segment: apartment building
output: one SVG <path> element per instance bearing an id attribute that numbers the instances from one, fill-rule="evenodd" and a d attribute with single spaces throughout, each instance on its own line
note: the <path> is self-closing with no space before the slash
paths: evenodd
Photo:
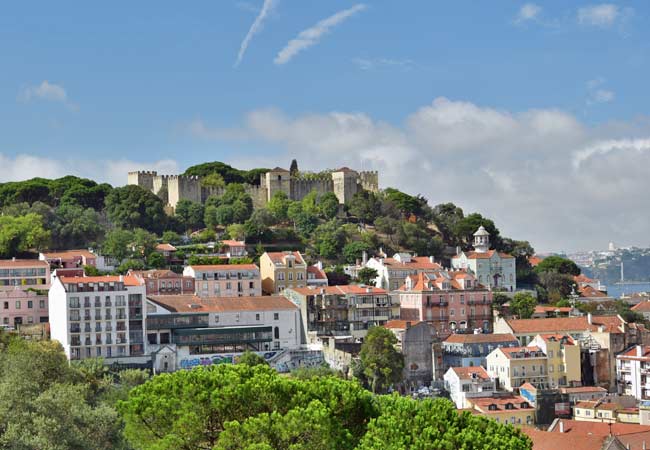
<path id="1" fill-rule="evenodd" d="M 44 261 L 11 258 L 7 260 L 0 260 L 0 320 L 0 325 L 7 328 L 18 328 L 24 324 L 44 323 L 48 321 L 48 300 L 46 292 L 50 286 L 50 266 Z"/>
<path id="2" fill-rule="evenodd" d="M 307 286 L 312 286 L 316 287 L 327 286 L 329 285 L 329 281 L 323 269 L 322 263 L 318 262 L 317 264 L 311 265 L 307 267 Z"/>
<path id="3" fill-rule="evenodd" d="M 397 253 L 391 258 L 383 258 L 379 257 L 371 258 L 365 263 L 365 267 L 371 268 L 376 270 L 378 275 L 375 281 L 376 286 L 390 291 L 394 291 L 400 288 L 406 281 L 409 276 L 414 276 L 423 273 L 433 273 L 442 270 L 442 266 L 434 260 L 433 256 L 423 257 L 412 256 L 408 253 Z"/>
<path id="4" fill-rule="evenodd" d="M 616 356 L 616 364 L 617 384 L 619 393 L 632 396 L 639 400 L 650 400 L 650 346 L 644 346 L 638 345 L 629 349 L 625 352 Z"/>
<path id="5" fill-rule="evenodd" d="M 82 359 L 96 357 L 104 357 L 108 363 L 113 358 L 145 356 L 144 334 L 146 314 L 145 305 L 146 290 L 144 284 L 134 276 L 67 277 L 54 275 L 49 293 L 49 311 L 51 338 L 60 342 L 68 359 Z"/>
<path id="6" fill-rule="evenodd" d="M 0 291 L 6 291 L 25 290 L 29 288 L 47 290 L 50 285 L 50 267 L 45 261 L 13 258 L 0 260 Z"/>
<path id="7" fill-rule="evenodd" d="M 573 385 L 581 382 L 581 362 L 580 347 L 570 336 L 561 334 L 550 334 L 548 335 L 539 335 L 534 338 L 530 345 L 535 346 L 540 348 L 547 358 L 547 362 L 546 366 L 548 378 L 549 387 L 554 388 Z"/>
<path id="8" fill-rule="evenodd" d="M 297 251 L 287 251 L 285 252 L 266 252 L 260 258 L 260 267 L 262 282 L 262 289 L 264 293 L 271 294 L 281 293 L 285 288 L 301 288 L 307 286 L 307 265 L 301 253 Z"/>
<path id="9" fill-rule="evenodd" d="M 529 382 L 535 385 L 548 386 L 548 379 L 546 367 L 547 360 L 546 356 L 539 347 L 529 346 L 531 347 L 523 347 L 501 348 L 496 349 L 487 356 L 487 371 L 489 375 L 497 381 L 497 387 L 512 392 L 524 383 Z"/>
<path id="10" fill-rule="evenodd" d="M 602 399 L 601 400 L 591 401 L 583 401 L 575 404 L 573 409 L 574 413 L 574 420 L 579 421 L 601 422 L 608 423 L 617 423 L 617 412 L 623 409 L 623 407 L 617 403 L 607 402 Z"/>
<path id="11" fill-rule="evenodd" d="M 141 271 L 130 270 L 127 275 L 136 277 L 146 286 L 146 295 L 166 295 L 195 294 L 195 279 L 191 276 L 184 276 L 176 273 L 170 270 L 155 270 Z"/>
<path id="12" fill-rule="evenodd" d="M 53 252 L 43 252 L 39 254 L 39 259 L 46 262 L 52 266 L 62 268 L 75 268 L 85 266 L 90 266 L 97 267 L 97 255 L 96 255 L 88 250 L 82 249 L 78 249 L 76 250 L 69 250 Z"/>
<path id="13" fill-rule="evenodd" d="M 487 362 L 486 357 L 495 349 L 501 347 L 518 347 L 519 343 L 514 335 L 510 333 L 499 334 L 487 333 L 455 333 L 446 338 L 442 343 L 442 363 L 445 371 L 451 367 L 460 367 L 481 366 L 486 367 Z"/>
<path id="14" fill-rule="evenodd" d="M 486 332 L 490 332 L 492 328 L 492 293 L 479 283 L 471 273 L 462 270 L 454 271 L 439 270 L 429 273 L 422 273 L 407 276 L 404 284 L 397 292 L 400 305 L 400 319 L 426 321 L 432 324 L 438 333 L 451 332 L 458 330 L 467 330 L 480 329 Z"/>
<path id="15" fill-rule="evenodd" d="M 444 376 L 445 387 L 450 394 L 451 399 L 459 410 L 470 407 L 468 399 L 472 398 L 487 397 L 492 397 L 496 390 L 495 382 L 490 377 L 485 369 L 480 366 L 475 367 L 452 367 L 448 369 Z"/>
<path id="16" fill-rule="evenodd" d="M 282 294 L 300 308 L 302 316 L 302 329 L 308 342 L 316 342 L 326 337 L 342 337 L 346 336 L 356 339 L 361 339 L 365 337 L 370 327 L 384 325 L 387 321 L 397 317 L 399 310 L 399 305 L 395 304 L 387 291 L 376 287 L 356 285 L 291 288 L 284 289 Z"/>
<path id="17" fill-rule="evenodd" d="M 183 273 L 184 277 L 192 277 L 195 281 L 195 294 L 202 297 L 227 297 L 262 296 L 262 287 L 260 274 L 260 270 L 256 264 L 228 264 L 226 265 L 192 265 L 185 267 Z"/>
<path id="18" fill-rule="evenodd" d="M 509 424 L 517 426 L 522 425 L 533 425 L 535 422 L 535 409 L 524 397 L 509 394 L 509 395 L 496 394 L 490 397 L 467 398 L 467 402 L 472 413 L 482 415 L 503 424 Z"/>
<path id="19" fill-rule="evenodd" d="M 148 350 L 152 356 L 154 370 L 169 371 L 225 362 L 235 362 L 236 356 L 245 351 L 253 351 L 268 359 L 275 357 L 281 352 L 300 348 L 302 343 L 300 333 L 300 311 L 294 304 L 285 298 L 276 296 L 232 297 L 201 297 L 194 295 L 168 295 L 164 296 L 149 296 L 147 303 L 147 320 L 146 325 Z"/>

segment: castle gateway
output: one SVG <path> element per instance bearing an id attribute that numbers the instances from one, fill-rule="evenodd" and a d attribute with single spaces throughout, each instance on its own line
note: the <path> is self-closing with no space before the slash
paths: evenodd
<path id="1" fill-rule="evenodd" d="M 345 167 L 321 174 L 303 173 L 293 177 L 288 170 L 277 167 L 260 175 L 260 185 L 244 184 L 245 191 L 252 197 L 254 208 L 260 208 L 265 206 L 276 192 L 282 191 L 292 200 L 301 200 L 314 189 L 319 195 L 331 191 L 337 196 L 339 203 L 343 204 L 350 200 L 359 190 L 378 191 L 378 171 L 366 171 L 358 172 Z M 159 175 L 154 171 L 137 171 L 128 173 L 128 184 L 137 185 L 152 192 L 158 196 L 172 208 L 182 199 L 204 204 L 208 197 L 213 195 L 218 196 L 223 195 L 225 188 L 221 187 L 203 186 L 199 176 L 174 175 Z"/>

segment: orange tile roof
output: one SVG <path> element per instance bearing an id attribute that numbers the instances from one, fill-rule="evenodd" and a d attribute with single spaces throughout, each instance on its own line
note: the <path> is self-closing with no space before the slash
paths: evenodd
<path id="1" fill-rule="evenodd" d="M 573 307 L 561 307 L 553 306 L 537 305 L 535 308 L 535 313 L 540 314 L 540 313 L 555 312 L 567 313 L 571 312 L 572 308 Z"/>
<path id="2" fill-rule="evenodd" d="M 539 430 L 531 427 L 522 427 L 521 431 L 527 435 L 533 442 L 533 450 L 558 450 L 562 449 L 581 450 L 596 450 L 602 448 L 606 440 L 606 436 L 580 435 L 574 433 L 568 434 L 562 434 Z"/>
<path id="3" fill-rule="evenodd" d="M 174 246 L 168 243 L 161 243 L 156 245 L 155 249 L 159 251 L 170 251 L 172 252 L 178 250 Z"/>
<path id="4" fill-rule="evenodd" d="M 512 354 L 515 353 L 519 353 L 523 351 L 524 354 L 532 352 L 538 352 L 542 350 L 536 346 L 527 346 L 525 347 L 510 347 L 504 348 L 506 347 L 497 348 L 509 359 L 513 359 Z M 534 356 L 529 356 L 532 357 Z"/>
<path id="5" fill-rule="evenodd" d="M 408 329 L 407 324 L 410 324 L 410 326 L 413 326 L 421 322 L 417 320 L 409 320 L 393 319 L 395 320 L 390 320 L 385 323 L 384 327 L 388 329 Z"/>
<path id="6" fill-rule="evenodd" d="M 111 276 L 107 275 L 105 276 L 93 276 L 73 277 L 61 276 L 60 279 L 63 284 L 79 284 L 98 283 L 123 282 L 125 286 L 138 286 L 143 284 L 134 276 Z"/>
<path id="7" fill-rule="evenodd" d="M 628 359 L 641 359 L 646 360 L 650 358 L 650 346 L 646 345 L 642 347 L 642 356 L 637 356 L 637 349 L 635 345 L 623 353 L 618 355 L 617 354 L 617 358 Z"/>
<path id="8" fill-rule="evenodd" d="M 225 312 L 250 311 L 296 310 L 297 306 L 287 299 L 280 296 L 255 296 L 233 297 L 200 297 L 193 295 L 156 295 L 147 297 L 148 299 L 173 312 Z"/>
<path id="9" fill-rule="evenodd" d="M 473 379 L 473 373 L 477 377 L 483 380 L 491 380 L 486 370 L 481 366 L 475 366 L 473 367 L 453 367 L 449 368 L 462 380 Z"/>
<path id="10" fill-rule="evenodd" d="M 202 270 L 225 271 L 250 270 L 260 270 L 256 264 L 220 264 L 216 265 L 188 265 L 195 270 Z"/>
<path id="11" fill-rule="evenodd" d="M 505 411 L 510 411 L 505 409 L 505 405 L 509 403 L 513 405 L 513 411 L 520 410 L 533 410 L 535 409 L 528 400 L 520 396 L 511 395 L 511 396 L 468 398 L 467 401 L 474 405 L 475 409 L 480 408 L 481 413 L 501 413 Z M 497 410 L 490 410 L 487 408 L 491 405 L 497 405 Z M 521 406 L 523 403 L 527 403 L 526 407 Z"/>
<path id="12" fill-rule="evenodd" d="M 241 247 L 246 245 L 244 241 L 228 240 L 223 240 L 222 239 L 221 244 L 224 245 L 231 247 Z"/>
<path id="13" fill-rule="evenodd" d="M 622 409 L 621 405 L 616 403 L 596 401 L 582 401 L 577 403 L 574 407 L 576 408 L 589 409 L 603 410 L 614 411 Z"/>
<path id="14" fill-rule="evenodd" d="M 579 274 L 581 275 L 574 276 L 574 281 L 577 283 L 595 283 L 595 280 L 592 279 L 588 277 L 583 274 Z"/>
<path id="15" fill-rule="evenodd" d="M 327 280 L 327 277 L 324 271 L 318 268 L 317 266 L 312 265 L 307 267 L 307 272 L 310 273 L 314 274 L 315 277 L 312 279 L 321 280 Z"/>
<path id="16" fill-rule="evenodd" d="M 360 295 L 387 294 L 386 290 L 372 286 L 350 285 L 339 285 L 335 286 L 310 287 L 294 288 L 286 288 L 302 295 L 316 295 L 321 293 L 331 295 L 344 295 L 351 294 Z"/>
<path id="17" fill-rule="evenodd" d="M 643 301 L 637 304 L 632 307 L 631 306 L 631 310 L 639 312 L 650 312 L 650 301 Z"/>
<path id="18" fill-rule="evenodd" d="M 417 270 L 441 270 L 442 267 L 439 263 L 433 262 L 427 257 L 411 257 L 411 262 L 401 262 L 393 258 L 387 258 L 383 259 L 383 264 L 389 266 L 392 268 L 402 269 L 405 268 Z"/>
<path id="19" fill-rule="evenodd" d="M 40 266 L 49 267 L 49 264 L 45 261 L 34 259 L 0 259 L 0 267 L 27 267 Z"/>
<path id="20" fill-rule="evenodd" d="M 566 339 L 566 343 L 570 345 L 575 345 L 575 342 L 571 336 L 564 334 L 544 334 L 539 336 L 546 341 L 561 341 L 563 338 Z"/>
<path id="21" fill-rule="evenodd" d="M 586 285 L 579 288 L 579 293 L 581 297 L 592 298 L 601 298 L 606 297 L 608 296 L 604 293 L 596 289 L 589 285 Z"/>
<path id="22" fill-rule="evenodd" d="M 479 252 L 473 251 L 465 252 L 466 259 L 488 259 L 492 257 L 496 253 L 503 259 L 514 259 L 514 257 L 508 254 L 500 252 L 496 252 L 495 250 L 489 250 L 486 252 Z M 459 258 L 461 255 L 454 255 L 453 259 Z"/>
<path id="23" fill-rule="evenodd" d="M 460 343 L 464 344 L 485 343 L 517 342 L 517 338 L 511 333 L 499 333 L 463 334 L 451 334 L 443 343 Z"/>
<path id="24" fill-rule="evenodd" d="M 88 258 L 96 258 L 96 255 L 87 250 L 83 249 L 77 250 L 69 250 L 54 252 L 43 252 L 42 254 L 48 259 L 58 259 L 73 258 L 78 256 L 82 256 Z"/>
<path id="25" fill-rule="evenodd" d="M 465 289 L 461 286 L 459 282 L 454 279 L 448 279 L 439 272 L 435 272 L 431 274 L 421 272 L 416 275 L 410 275 L 406 278 L 411 279 L 412 287 L 410 290 L 407 289 L 406 284 L 402 285 L 398 290 L 412 292 L 435 291 L 441 290 L 436 283 L 448 282 L 451 290 L 481 291 L 486 289 L 483 285 L 476 283 L 474 287 Z M 461 278 L 470 278 L 475 279 L 471 274 L 461 274 L 457 272 L 447 272 L 455 278 L 455 274 L 461 275 Z"/>
<path id="26" fill-rule="evenodd" d="M 576 393 L 591 393 L 589 392 L 597 393 L 608 393 L 607 389 L 601 387 L 593 386 L 583 386 L 581 387 L 564 387 L 560 388 L 560 392 L 569 394 Z"/>
<path id="27" fill-rule="evenodd" d="M 571 331 L 583 331 L 588 330 L 597 332 L 600 325 L 605 326 L 605 331 L 619 333 L 621 332 L 619 328 L 624 322 L 616 316 L 593 316 L 591 326 L 586 316 L 580 317 L 568 317 L 537 319 L 515 319 L 507 320 L 508 325 L 512 329 L 514 334 L 554 333 L 559 333 Z"/>
<path id="28" fill-rule="evenodd" d="M 611 424 L 599 422 L 595 422 L 579 421 L 566 419 L 562 419 L 564 426 L 564 437 L 572 434 L 583 437 L 591 435 L 596 436 L 607 436 L 611 433 L 616 436 L 620 436 L 630 434 L 644 432 L 650 432 L 650 427 L 643 425 L 620 423 L 613 423 Z M 559 420 L 552 428 L 549 428 L 549 432 L 560 434 Z"/>
<path id="29" fill-rule="evenodd" d="M 296 251 L 292 252 L 265 252 L 268 256 L 274 263 L 278 264 L 285 264 L 285 256 L 290 255 L 294 255 L 296 263 L 301 264 L 305 263 L 300 252 Z"/>
<path id="30" fill-rule="evenodd" d="M 543 258 L 535 256 L 530 256 L 528 259 L 528 261 L 531 265 L 533 267 L 537 266 L 543 259 Z"/>

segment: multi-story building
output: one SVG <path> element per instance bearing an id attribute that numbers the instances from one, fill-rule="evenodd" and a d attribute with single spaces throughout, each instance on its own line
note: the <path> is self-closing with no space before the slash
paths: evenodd
<path id="1" fill-rule="evenodd" d="M 513 256 L 490 249 L 490 241 L 489 234 L 482 225 L 474 234 L 474 251 L 466 252 L 458 251 L 457 255 L 452 258 L 451 262 L 453 268 L 471 270 L 477 278 L 479 283 L 494 289 L 504 289 L 508 291 L 512 291 L 516 290 L 516 276 L 515 259 Z"/>
<path id="2" fill-rule="evenodd" d="M 246 249 L 246 245 L 244 241 L 230 240 L 221 240 L 220 243 L 220 252 L 224 254 L 225 257 L 230 258 L 238 258 L 245 257 L 249 254 Z"/>
<path id="3" fill-rule="evenodd" d="M 205 297 L 231 297 L 260 296 L 262 293 L 261 287 L 260 270 L 255 264 L 232 264 L 228 265 L 191 265 L 184 268 L 183 275 L 186 277 L 191 277 L 195 279 L 195 293 L 200 296 Z"/>
<path id="4" fill-rule="evenodd" d="M 487 363 L 486 358 L 494 349 L 501 347 L 517 347 L 520 345 L 515 336 L 511 333 L 497 334 L 487 333 L 469 334 L 454 333 L 442 342 L 442 359 L 443 367 L 445 371 L 451 367 L 460 367 L 481 366 L 485 367 Z"/>
<path id="5" fill-rule="evenodd" d="M 385 258 L 377 257 L 371 258 L 365 263 L 365 267 L 371 268 L 376 270 L 378 275 L 375 281 L 375 286 L 391 291 L 395 291 L 403 285 L 408 277 L 424 273 L 435 273 L 442 270 L 442 266 L 434 260 L 433 256 L 423 257 L 419 257 L 413 256 L 407 253 L 397 253 L 391 258 Z"/>
<path id="6" fill-rule="evenodd" d="M 397 338 L 397 347 L 404 356 L 403 382 L 402 384 L 412 390 L 424 385 L 428 386 L 434 378 L 433 367 L 433 345 L 435 337 L 435 331 L 429 323 L 425 322 L 413 322 L 401 320 L 390 320 L 383 326 L 392 331 Z"/>
<path id="7" fill-rule="evenodd" d="M 616 366 L 617 382 L 619 393 L 633 396 L 638 400 L 650 400 L 650 346 L 645 346 L 637 345 L 625 352 L 616 356 Z"/>
<path id="8" fill-rule="evenodd" d="M 11 258 L 13 259 L 0 260 L 0 291 L 10 291 L 30 289 L 47 290 L 50 286 L 50 267 L 45 261 Z"/>
<path id="9" fill-rule="evenodd" d="M 276 296 L 232 297 L 201 297 L 193 295 L 168 295 L 166 296 L 149 296 L 147 307 L 147 337 L 148 351 L 152 354 L 153 366 L 156 371 L 169 371 L 224 362 L 233 362 L 238 355 L 245 351 L 259 352 L 267 359 L 275 358 L 283 351 L 301 348 L 300 325 L 300 311 L 294 304 L 285 298 Z"/>
<path id="10" fill-rule="evenodd" d="M 450 367 L 444 375 L 445 387 L 450 394 L 451 400 L 455 403 L 457 408 L 462 409 L 471 407 L 467 400 L 470 398 L 491 397 L 496 391 L 495 382 L 490 377 L 484 368 L 480 366 L 474 367 Z"/>
<path id="11" fill-rule="evenodd" d="M 50 266 L 46 261 L 19 259 L 12 258 L 8 260 L 0 260 L 0 300 L 2 307 L 0 311 L 0 324 L 4 327 L 19 327 L 23 324 L 43 323 L 48 321 L 47 291 L 50 286 Z"/>
<path id="12" fill-rule="evenodd" d="M 618 403 L 604 401 L 604 399 L 594 401 L 582 401 L 574 405 L 573 409 L 574 415 L 574 420 L 579 421 L 613 423 L 617 423 L 617 412 L 624 408 Z"/>
<path id="13" fill-rule="evenodd" d="M 131 276 L 69 277 L 54 275 L 52 279 L 52 285 L 49 292 L 49 311 L 51 338 L 60 342 L 68 359 L 81 359 L 95 357 L 102 357 L 108 359 L 141 356 L 145 355 L 144 336 L 146 312 L 145 307 L 145 285 L 136 278 Z"/>
<path id="14" fill-rule="evenodd" d="M 471 273 L 464 271 L 450 271 L 441 270 L 429 273 L 420 273 L 414 276 L 408 276 L 404 284 L 397 292 L 400 303 L 400 317 L 405 320 L 413 320 L 426 321 L 432 324 L 438 333 L 442 333 L 457 330 L 464 330 L 481 329 L 487 332 L 492 329 L 492 292 L 480 285 Z"/>
<path id="15" fill-rule="evenodd" d="M 163 269 L 159 270 L 155 270 L 139 271 L 130 270 L 127 275 L 133 276 L 139 279 L 146 287 L 146 295 L 195 294 L 195 281 L 194 277 L 180 275 L 170 270 Z"/>
<path id="16" fill-rule="evenodd" d="M 370 327 L 383 325 L 389 320 L 397 317 L 399 306 L 395 304 L 387 291 L 375 287 L 355 285 L 346 285 L 342 286 L 288 288 L 283 291 L 283 295 L 289 299 L 301 309 L 303 331 L 308 342 L 317 342 L 323 338 L 347 336 L 356 339 L 361 339 L 365 337 Z"/>
<path id="17" fill-rule="evenodd" d="M 85 249 L 79 249 L 77 250 L 69 250 L 54 252 L 43 252 L 39 254 L 39 259 L 48 262 L 52 267 L 67 268 L 76 268 L 84 266 L 90 266 L 97 267 L 97 255 Z"/>
<path id="18" fill-rule="evenodd" d="M 324 271 L 321 262 L 316 263 L 318 264 L 307 266 L 307 286 L 321 287 L 322 286 L 328 286 L 329 282 L 327 276 Z"/>
<path id="19" fill-rule="evenodd" d="M 260 258 L 260 267 L 262 282 L 262 289 L 264 293 L 273 294 L 281 293 L 285 288 L 301 288 L 307 286 L 307 265 L 300 252 L 296 251 L 287 251 L 285 252 L 265 252 Z"/>
<path id="20" fill-rule="evenodd" d="M 516 425 L 533 425 L 535 422 L 535 409 L 527 400 L 520 396 L 495 394 L 491 397 L 468 398 L 467 401 L 472 412 L 487 417 L 500 423 Z"/>
<path id="21" fill-rule="evenodd" d="M 538 347 L 543 351 L 547 358 L 547 362 L 548 386 L 552 388 L 579 384 L 581 380 L 581 362 L 580 347 L 570 336 L 561 334 L 546 334 L 536 336 L 533 340 L 530 345 Z"/>
<path id="22" fill-rule="evenodd" d="M 22 290 L 16 290 L 12 291 L 0 291 L 0 305 L 2 305 L 2 309 L 0 309 L 1 325 L 8 328 L 10 327 L 17 328 L 24 324 L 28 324 L 44 323 L 48 322 L 48 298 L 47 294 L 32 291 Z"/>
<path id="23" fill-rule="evenodd" d="M 548 386 L 547 363 L 547 357 L 539 347 L 530 346 L 530 347 L 497 348 L 487 356 L 487 371 L 489 375 L 497 381 L 497 387 L 508 391 L 512 391 L 518 388 L 524 383 L 529 382 L 537 386 Z"/>
<path id="24" fill-rule="evenodd" d="M 580 386 L 578 387 L 563 387 L 559 389 L 560 393 L 568 395 L 570 405 L 573 405 L 582 401 L 594 400 L 598 400 L 605 397 L 608 393 L 607 389 L 601 387 L 593 386 Z"/>

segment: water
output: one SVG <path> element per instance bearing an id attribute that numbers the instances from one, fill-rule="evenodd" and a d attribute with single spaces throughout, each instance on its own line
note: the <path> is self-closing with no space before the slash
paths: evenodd
<path id="1" fill-rule="evenodd" d="M 642 292 L 650 292 L 650 282 L 648 283 L 642 283 L 608 284 L 607 287 L 608 291 L 608 295 L 614 298 L 619 298 L 623 294 L 629 295 L 633 293 Z"/>

